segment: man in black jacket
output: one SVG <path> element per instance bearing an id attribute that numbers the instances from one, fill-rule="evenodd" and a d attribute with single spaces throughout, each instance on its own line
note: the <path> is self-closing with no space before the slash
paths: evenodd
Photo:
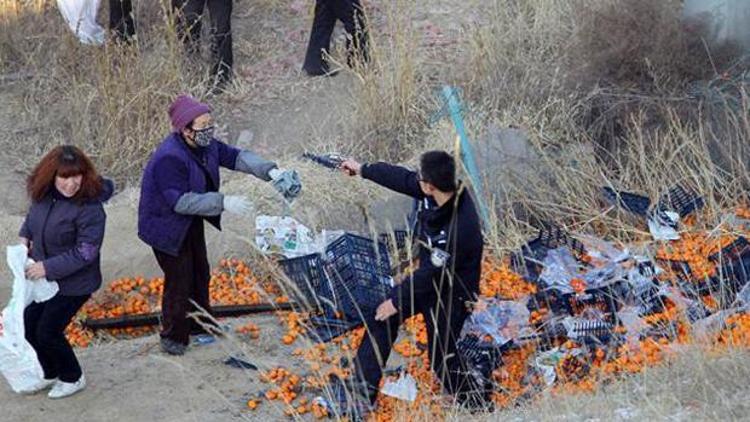
<path id="1" fill-rule="evenodd" d="M 406 319 L 416 314 L 423 314 L 427 329 L 431 367 L 445 389 L 461 403 L 474 408 L 484 404 L 484 393 L 474 384 L 457 352 L 456 343 L 464 322 L 470 313 L 469 305 L 478 298 L 483 242 L 479 218 L 473 201 L 467 190 L 456 182 L 456 165 L 452 156 L 444 151 L 431 151 L 422 155 L 419 172 L 384 163 L 362 165 L 353 160 L 346 160 L 341 168 L 350 175 L 359 175 L 391 190 L 414 197 L 420 201 L 418 240 L 419 248 L 419 267 L 413 274 L 393 288 L 389 298 L 377 308 L 375 315 L 364 315 L 367 332 L 355 358 L 355 375 L 360 387 L 367 392 L 370 403 L 374 403 L 382 374 L 393 344 L 397 338 L 399 325 Z"/>

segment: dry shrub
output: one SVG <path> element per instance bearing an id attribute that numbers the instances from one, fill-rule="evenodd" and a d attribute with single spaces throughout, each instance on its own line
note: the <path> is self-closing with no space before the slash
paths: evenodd
<path id="1" fill-rule="evenodd" d="M 423 57 L 418 51 L 420 38 L 415 28 L 413 18 L 417 4 L 404 0 L 399 0 L 385 5 L 384 16 L 387 21 L 384 32 L 388 35 L 371 36 L 369 63 L 355 62 L 351 70 L 356 79 L 349 91 L 349 100 L 341 105 L 342 125 L 349 138 L 346 149 L 365 159 L 377 158 L 399 161 L 406 159 L 413 153 L 426 124 L 426 115 L 430 93 L 426 89 L 424 70 Z"/>
<path id="2" fill-rule="evenodd" d="M 138 24 L 138 41 L 131 45 L 110 43 L 97 47 L 81 45 L 64 25 L 58 11 L 48 3 L 41 2 L 39 9 L 23 8 L 24 13 L 6 20 L 6 24 L 16 28 L 10 41 L 14 51 L 27 52 L 15 60 L 32 78 L 24 87 L 23 95 L 28 108 L 20 125 L 28 126 L 25 142 L 7 145 L 8 154 L 18 157 L 26 167 L 33 165 L 34 158 L 58 143 L 75 143 L 91 155 L 103 172 L 120 183 L 134 182 L 139 179 L 145 161 L 154 147 L 169 130 L 166 111 L 171 100 L 180 92 L 205 93 L 205 85 L 201 79 L 203 67 L 197 70 L 187 66 L 169 15 L 169 1 L 137 4 Z M 36 28 L 33 32 L 21 30 L 30 27 Z M 53 26 L 50 21 L 60 21 Z"/>
<path id="3" fill-rule="evenodd" d="M 469 71 L 464 75 L 470 118 L 478 150 L 488 148 L 481 142 L 498 142 L 485 136 L 488 125 L 522 127 L 529 136 L 529 147 L 538 157 L 522 178 L 509 177 L 497 182 L 502 185 L 496 236 L 506 245 L 522 227 L 516 219 L 566 222 L 578 229 L 608 227 L 626 237 L 641 235 L 638 224 L 624 224 L 603 213 L 598 188 L 603 185 L 646 193 L 654 198 L 675 183 L 685 184 L 706 196 L 714 207 L 731 202 L 747 187 L 748 134 L 747 61 L 731 62 L 731 46 L 712 52 L 695 39 L 699 32 L 687 32 L 681 21 L 681 1 L 653 2 L 645 0 L 551 2 L 544 0 L 518 2 L 489 2 L 468 36 Z"/>

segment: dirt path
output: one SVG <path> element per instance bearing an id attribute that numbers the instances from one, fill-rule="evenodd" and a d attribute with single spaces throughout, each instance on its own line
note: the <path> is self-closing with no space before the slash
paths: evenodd
<path id="1" fill-rule="evenodd" d="M 192 346 L 184 357 L 172 357 L 159 352 L 157 336 L 143 338 L 87 348 L 78 353 L 88 381 L 88 390 L 67 400 L 54 401 L 41 394 L 33 396 L 19 396 L 11 393 L 5 385 L 0 390 L 0 400 L 3 404 L 2 421 L 144 421 L 149 420 L 172 421 L 207 421 L 267 420 L 278 418 L 284 410 L 269 402 L 251 413 L 245 409 L 245 400 L 266 388 L 257 380 L 258 372 L 241 370 L 224 365 L 223 361 L 232 353 L 239 351 L 239 344 L 226 340 L 203 346 Z M 262 340 L 278 338 L 283 334 L 272 315 L 253 318 L 263 331 L 263 338 L 245 348 L 247 360 L 267 369 L 280 363 L 275 357 L 291 352 L 277 342 Z"/>

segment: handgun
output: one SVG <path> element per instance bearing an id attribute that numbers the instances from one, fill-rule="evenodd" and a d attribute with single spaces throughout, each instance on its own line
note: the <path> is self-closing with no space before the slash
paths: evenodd
<path id="1" fill-rule="evenodd" d="M 345 160 L 346 159 L 339 154 L 335 153 L 321 154 L 321 155 L 305 152 L 303 155 L 303 157 L 323 166 L 330 169 L 338 169 Z"/>

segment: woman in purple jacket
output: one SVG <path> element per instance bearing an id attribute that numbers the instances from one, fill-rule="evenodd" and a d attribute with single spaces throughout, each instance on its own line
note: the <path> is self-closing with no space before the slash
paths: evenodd
<path id="1" fill-rule="evenodd" d="M 26 277 L 33 280 L 42 278 L 57 281 L 60 291 L 51 299 L 42 303 L 33 303 L 25 309 L 24 320 L 26 338 L 35 350 L 44 373 L 44 380 L 23 393 L 32 394 L 51 387 L 48 397 L 55 399 L 69 396 L 85 389 L 86 381 L 72 348 L 65 337 L 64 330 L 73 317 L 88 299 L 102 284 L 99 253 L 104 234 L 106 218 L 102 203 L 110 198 L 113 192 L 113 182 L 101 178 L 86 155 L 74 145 L 57 146 L 43 158 L 29 177 L 27 188 L 32 203 L 19 234 L 22 243 L 30 248 L 30 256 L 35 262 L 26 268 Z"/>
<path id="2" fill-rule="evenodd" d="M 261 158 L 249 151 L 240 150 L 215 139 L 213 135 L 214 128 L 209 106 L 183 94 L 175 100 L 169 110 L 173 131 L 159 146 L 150 159 L 143 174 L 139 207 L 138 232 L 140 239 L 152 247 L 157 260 L 164 273 L 164 291 L 162 301 L 162 318 L 161 347 L 167 354 L 178 355 L 184 354 L 190 335 L 202 332 L 201 325 L 187 318 L 188 313 L 195 310 L 190 300 L 210 314 L 209 290 L 210 268 L 208 263 L 204 232 L 204 220 L 221 230 L 220 217 L 223 211 L 249 217 L 251 204 L 244 196 L 231 196 L 220 193 L 220 167 L 247 173 L 266 181 L 273 181 L 274 187 L 288 199 L 295 198 L 301 188 L 296 172 L 279 170 L 276 164 Z"/>

